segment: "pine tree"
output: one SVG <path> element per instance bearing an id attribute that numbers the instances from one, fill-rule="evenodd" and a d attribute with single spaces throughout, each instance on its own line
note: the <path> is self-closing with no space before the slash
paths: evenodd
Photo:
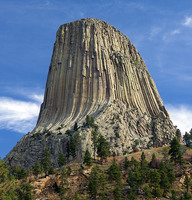
<path id="1" fill-rule="evenodd" d="M 116 181 L 117 184 L 121 185 L 121 173 L 119 169 L 119 167 L 115 161 L 114 161 L 111 166 L 110 165 L 108 172 L 109 170 L 109 178 L 112 180 Z"/>
<path id="2" fill-rule="evenodd" d="M 135 170 L 135 172 L 133 172 L 131 171 L 128 176 L 127 181 L 127 182 L 133 190 L 135 190 L 140 187 L 142 183 L 142 179 L 140 171 L 139 171 L 137 167 Z"/>
<path id="3" fill-rule="evenodd" d="M 83 163 L 88 166 L 91 166 L 92 164 L 92 160 L 90 152 L 89 153 L 88 148 L 85 153 L 84 160 L 84 162 Z"/>
<path id="4" fill-rule="evenodd" d="M 168 193 L 170 188 L 171 188 L 171 185 L 169 180 L 168 175 L 167 169 L 164 163 L 162 162 L 161 161 L 160 168 L 161 182 L 160 181 L 161 188 L 165 189 L 164 190 L 164 194 Z"/>
<path id="5" fill-rule="evenodd" d="M 123 198 L 122 190 L 120 186 L 117 185 L 114 191 L 113 190 L 114 200 L 122 200 Z"/>
<path id="6" fill-rule="evenodd" d="M 33 188 L 29 183 L 26 183 L 22 184 L 20 188 L 17 189 L 17 194 L 19 199 L 30 200 L 34 199 L 33 198 L 32 190 Z"/>
<path id="7" fill-rule="evenodd" d="M 99 192 L 99 196 L 101 200 L 106 200 L 107 199 L 106 194 L 106 188 L 108 176 L 107 175 L 105 172 L 101 171 L 100 176 L 100 185 Z"/>
<path id="8" fill-rule="evenodd" d="M 12 173 L 15 177 L 17 179 L 22 179 L 27 177 L 29 173 L 29 171 L 24 169 L 25 168 L 21 168 L 17 165 L 13 168 Z"/>
<path id="9" fill-rule="evenodd" d="M 59 154 L 58 163 L 59 167 L 61 167 L 65 165 L 66 163 L 66 159 L 64 155 L 65 154 L 60 153 L 62 154 Z"/>
<path id="10" fill-rule="evenodd" d="M 143 189 L 144 193 L 144 196 L 146 200 L 150 200 L 152 197 L 151 190 L 149 186 L 150 185 L 146 185 Z"/>
<path id="11" fill-rule="evenodd" d="M 139 162 L 133 157 L 132 157 L 130 162 L 130 166 L 132 169 L 133 171 L 136 167 L 137 169 L 139 165 Z"/>
<path id="12" fill-rule="evenodd" d="M 142 183 L 145 183 L 147 180 L 149 176 L 149 169 L 147 161 L 145 159 L 145 155 L 143 151 L 142 153 L 141 157 L 140 161 L 141 159 L 140 164 L 140 172 L 142 180 Z"/>
<path id="13" fill-rule="evenodd" d="M 185 131 L 185 135 L 183 137 L 185 143 L 187 147 L 192 147 L 192 130 L 190 130 L 190 133 L 186 132 Z"/>
<path id="14" fill-rule="evenodd" d="M 43 154 L 43 158 L 41 160 L 41 164 L 46 175 L 48 175 L 49 170 L 52 166 L 52 163 L 50 157 L 51 155 L 48 149 L 46 147 Z"/>
<path id="15" fill-rule="evenodd" d="M 181 146 L 177 138 L 176 137 L 171 141 L 170 146 L 169 154 L 171 157 L 171 161 L 174 161 L 176 165 L 177 164 L 181 164 L 183 163 L 183 159 L 181 150 Z"/>
<path id="16" fill-rule="evenodd" d="M 187 192 L 189 192 L 189 189 L 191 185 L 191 179 L 186 173 L 185 177 L 184 184 L 186 187 Z"/>
<path id="17" fill-rule="evenodd" d="M 152 189 L 152 194 L 155 196 L 153 197 L 158 197 L 162 196 L 162 192 L 160 188 L 160 185 L 161 177 L 157 170 L 155 169 L 151 171 L 150 175 L 151 179 L 150 177 L 151 181 L 150 182 L 150 186 Z"/>
<path id="18" fill-rule="evenodd" d="M 170 184 L 172 184 L 175 180 L 176 179 L 174 170 L 173 170 L 172 166 L 168 165 L 167 166 L 166 164 L 167 174 Z"/>
<path id="19" fill-rule="evenodd" d="M 124 164 L 124 169 L 127 170 L 130 164 L 130 162 L 127 157 L 125 157 Z"/>
<path id="20" fill-rule="evenodd" d="M 66 175 L 64 171 L 63 171 L 60 177 L 61 178 L 61 182 L 58 189 L 59 195 L 61 199 L 62 200 L 66 199 L 65 198 L 65 195 L 67 191 L 67 187 L 69 183 L 68 182 L 66 178 Z"/>
<path id="21" fill-rule="evenodd" d="M 98 139 L 97 150 L 97 152 L 98 156 L 102 159 L 100 160 L 106 159 L 109 155 L 110 157 L 110 145 L 105 138 L 101 135 Z"/>
<path id="22" fill-rule="evenodd" d="M 128 200 L 137 200 L 137 197 L 135 188 L 133 189 L 132 187 L 131 189 L 128 196 Z"/>
<path id="23" fill-rule="evenodd" d="M 8 180 L 9 178 L 8 179 L 9 171 L 8 167 L 1 159 L 0 161 L 0 184 Z"/>
<path id="24" fill-rule="evenodd" d="M 37 162 L 35 162 L 35 165 L 33 167 L 33 174 L 37 176 L 38 175 L 42 172 L 42 168 L 41 165 Z"/>
<path id="25" fill-rule="evenodd" d="M 69 150 L 70 154 L 73 158 L 76 157 L 77 154 L 76 153 L 77 147 L 75 142 L 75 138 L 72 136 L 70 137 L 69 146 Z"/>
<path id="26" fill-rule="evenodd" d="M 140 163 L 141 167 L 146 168 L 148 165 L 146 159 L 145 161 L 145 156 L 144 152 L 142 152 L 140 160 Z"/>
<path id="27" fill-rule="evenodd" d="M 180 129 L 177 129 L 176 132 L 176 136 L 179 141 L 181 140 L 182 135 Z"/>
<path id="28" fill-rule="evenodd" d="M 94 154 L 94 161 L 95 159 L 96 153 L 98 141 L 98 133 L 96 129 L 93 131 L 92 130 L 92 135 L 91 139 L 93 144 Z"/>
<path id="29" fill-rule="evenodd" d="M 89 180 L 88 188 L 88 192 L 89 192 L 91 198 L 96 200 L 97 195 L 99 190 L 100 180 L 99 168 L 100 167 L 96 166 L 92 168 Z"/>
<path id="30" fill-rule="evenodd" d="M 177 200 L 176 194 L 175 190 L 173 190 L 171 191 L 172 197 L 171 195 L 171 200 Z"/>
<path id="31" fill-rule="evenodd" d="M 79 132 L 77 131 L 74 135 L 75 141 L 76 150 L 77 156 L 81 148 L 81 137 Z"/>
<path id="32" fill-rule="evenodd" d="M 74 131 L 78 131 L 78 126 L 77 122 L 75 122 L 74 127 Z"/>
<path id="33" fill-rule="evenodd" d="M 183 196 L 183 200 L 191 200 L 192 196 L 191 194 L 190 194 L 186 191 L 185 191 Z"/>
<path id="34" fill-rule="evenodd" d="M 94 126 L 94 118 L 89 116 L 88 114 L 86 117 L 86 125 L 89 126 Z"/>

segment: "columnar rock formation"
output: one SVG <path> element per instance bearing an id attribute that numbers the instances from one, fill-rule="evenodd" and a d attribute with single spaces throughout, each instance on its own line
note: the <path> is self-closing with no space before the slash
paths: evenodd
<path id="1" fill-rule="evenodd" d="M 108 23 L 97 19 L 88 18 L 62 25 L 58 29 L 46 85 L 44 100 L 41 108 L 37 125 L 31 134 L 26 135 L 8 155 L 5 160 L 12 165 L 16 163 L 25 166 L 32 166 L 34 161 L 40 161 L 44 147 L 49 148 L 52 154 L 52 159 L 55 165 L 57 165 L 57 157 L 60 152 L 66 154 L 66 145 L 69 136 L 65 134 L 67 129 L 72 129 L 75 122 L 78 122 L 80 135 L 82 140 L 79 153 L 81 157 L 87 148 L 92 149 L 91 142 L 91 134 L 92 128 L 82 126 L 87 115 L 93 116 L 99 127 L 98 132 L 106 137 L 111 143 L 111 151 L 121 154 L 132 151 L 135 141 L 138 140 L 139 144 L 137 148 L 148 148 L 152 145 L 162 145 L 170 141 L 175 136 L 175 129 L 165 108 L 154 83 L 147 69 L 143 60 L 136 49 L 127 37 Z M 71 134 L 75 134 L 74 130 Z M 22 158 L 20 157 L 22 152 Z"/>

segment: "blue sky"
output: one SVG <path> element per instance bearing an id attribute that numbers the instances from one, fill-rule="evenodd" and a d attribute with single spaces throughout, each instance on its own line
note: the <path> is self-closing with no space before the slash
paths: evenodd
<path id="1" fill-rule="evenodd" d="M 33 129 L 36 123 L 39 111 L 39 107 L 42 101 L 47 75 L 52 53 L 53 46 L 56 36 L 56 32 L 60 25 L 69 22 L 88 17 L 98 18 L 107 22 L 114 26 L 127 36 L 136 47 L 143 58 L 151 75 L 155 82 L 165 105 L 168 110 L 175 125 L 178 125 L 182 132 L 189 131 L 192 126 L 192 37 L 192 0 L 186 0 L 114 0 L 98 1 L 84 0 L 25 0 L 1 0 L 0 3 L 0 95 L 0 156 L 3 158 L 13 147 L 22 136 Z"/>

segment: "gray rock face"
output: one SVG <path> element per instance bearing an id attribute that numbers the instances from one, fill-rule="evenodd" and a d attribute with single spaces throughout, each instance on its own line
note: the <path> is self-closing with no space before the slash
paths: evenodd
<path id="1" fill-rule="evenodd" d="M 77 157 L 83 156 L 87 148 L 93 153 L 91 138 L 92 127 L 83 127 L 83 123 L 87 115 L 93 116 L 99 128 L 98 132 L 103 135 L 110 142 L 112 151 L 118 154 L 124 154 L 132 151 L 137 140 L 137 149 L 149 148 L 152 146 L 160 146 L 169 142 L 175 135 L 175 129 L 165 108 L 154 83 L 147 69 L 143 60 L 129 39 L 119 31 L 109 24 L 103 21 L 96 19 L 88 18 L 62 25 L 58 29 L 46 85 L 44 100 L 40 112 L 38 121 L 34 130 L 29 134 L 23 137 L 21 140 L 6 157 L 5 161 L 11 165 L 18 164 L 25 167 L 32 166 L 35 161 L 40 161 L 44 149 L 48 148 L 52 155 L 52 162 L 57 165 L 58 154 L 62 153 L 66 154 L 66 147 L 69 137 L 65 132 L 69 129 L 73 129 L 74 123 L 78 121 L 81 143 L 78 148 Z M 72 130 L 72 135 L 77 133 Z"/>

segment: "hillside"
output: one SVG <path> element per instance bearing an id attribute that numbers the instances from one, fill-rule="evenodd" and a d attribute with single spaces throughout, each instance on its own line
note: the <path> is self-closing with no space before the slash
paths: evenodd
<path id="1" fill-rule="evenodd" d="M 156 199 L 152 191 L 155 187 L 152 183 L 153 178 L 155 181 L 155 174 L 152 179 L 150 178 L 141 178 L 147 176 L 142 174 L 142 171 L 141 156 L 144 152 L 146 163 L 146 174 L 148 170 L 153 174 L 156 170 L 162 177 L 164 173 L 162 168 L 166 168 L 166 175 L 163 180 L 167 179 L 169 173 L 172 174 L 172 183 L 167 187 L 160 182 L 159 185 L 160 193 L 158 199 L 171 199 L 172 197 L 171 191 L 174 190 L 177 197 L 177 199 L 181 198 L 186 190 L 184 182 L 186 173 L 190 178 L 192 174 L 192 149 L 182 146 L 182 150 L 184 161 L 182 165 L 171 162 L 168 153 L 170 146 L 164 146 L 166 147 L 155 148 L 134 153 L 123 156 L 117 156 L 109 157 L 102 162 L 97 158 L 91 166 L 87 166 L 80 160 L 74 161 L 65 165 L 63 167 L 52 170 L 51 174 L 45 176 L 45 172 L 38 175 L 33 175 L 34 170 L 30 170 L 29 175 L 19 180 L 7 180 L 3 183 L 1 183 L 1 195 L 12 188 L 22 188 L 24 183 L 30 184 L 31 188 L 31 193 L 34 199 L 38 200 L 45 199 L 49 200 L 70 199 L 94 199 L 94 197 L 91 198 L 89 190 L 91 180 L 98 180 L 99 181 L 97 189 L 96 199 Z M 134 185 L 131 185 L 138 179 L 138 184 L 133 191 Z M 113 171 L 115 167 L 114 163 L 119 167 L 119 171 Z M 150 165 L 153 155 L 154 153 L 156 157 Z M 98 174 L 94 176 L 93 171 L 97 169 Z M 125 163 L 125 158 L 128 158 L 127 167 Z M 32 197 L 26 197 L 25 195 L 24 199 L 32 199 Z M 2 164 L 1 166 L 1 178 L 2 176 Z M 173 173 L 175 174 L 175 178 L 173 178 Z M 132 175 L 134 179 L 130 179 Z M 191 199 L 186 197 L 183 199 Z M 190 192 L 190 186 L 189 188 L 189 194 Z M 119 180 L 118 176 L 121 177 Z"/>

